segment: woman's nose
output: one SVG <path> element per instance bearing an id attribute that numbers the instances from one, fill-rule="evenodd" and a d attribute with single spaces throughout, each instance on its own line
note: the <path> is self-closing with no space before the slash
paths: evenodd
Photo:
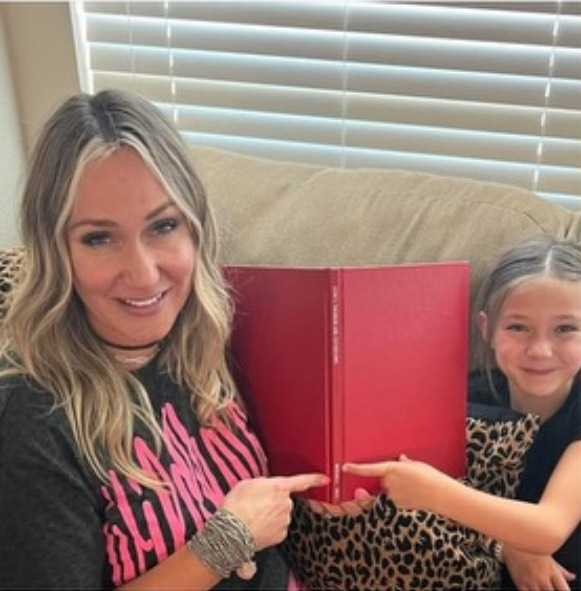
<path id="1" fill-rule="evenodd" d="M 157 285 L 160 274 L 157 258 L 154 251 L 150 249 L 145 245 L 139 244 L 128 246 L 121 255 L 122 259 L 123 275 L 124 279 L 129 286 L 137 288 L 145 288 Z"/>

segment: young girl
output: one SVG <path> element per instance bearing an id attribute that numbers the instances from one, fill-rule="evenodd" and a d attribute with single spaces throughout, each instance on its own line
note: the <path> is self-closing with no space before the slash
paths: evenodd
<path id="1" fill-rule="evenodd" d="M 483 283 L 477 325 L 483 341 L 482 366 L 484 370 L 470 380 L 469 394 L 471 401 L 509 406 L 522 413 L 533 413 L 541 417 L 541 428 L 527 456 L 525 469 L 515 500 L 504 499 L 473 489 L 425 464 L 402 456 L 401 461 L 372 464 L 345 464 L 345 472 L 380 477 L 383 486 L 393 501 L 404 509 L 421 509 L 436 512 L 496 539 L 502 544 L 500 555 L 506 566 L 503 586 L 524 589 L 581 589 L 581 245 L 542 236 L 522 243 L 504 253 Z"/>

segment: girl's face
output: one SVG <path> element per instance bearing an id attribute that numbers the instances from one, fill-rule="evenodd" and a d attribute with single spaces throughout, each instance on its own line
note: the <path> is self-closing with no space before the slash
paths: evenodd
<path id="1" fill-rule="evenodd" d="M 526 281 L 512 290 L 505 300 L 500 312 L 498 322 L 492 333 L 492 346 L 498 366 L 507 377 L 510 389 L 511 401 L 514 407 L 525 412 L 554 412 L 568 396 L 574 376 L 581 370 L 581 283 L 547 278 Z M 487 320 L 484 316 L 480 327 L 485 330 Z"/>
<path id="2" fill-rule="evenodd" d="M 196 249 L 185 217 L 169 198 L 165 189 L 133 149 L 123 148 L 105 158 L 88 163 L 80 178 L 76 200 L 67 228 L 67 237 L 73 269 L 75 290 L 85 306 L 89 322 L 96 334 L 108 341 L 121 345 L 141 345 L 162 339 L 167 335 L 190 294 L 196 259 Z"/>

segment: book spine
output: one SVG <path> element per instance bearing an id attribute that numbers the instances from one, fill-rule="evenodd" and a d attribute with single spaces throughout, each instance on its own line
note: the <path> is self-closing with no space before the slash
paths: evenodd
<path id="1" fill-rule="evenodd" d="M 332 367 L 335 368 L 339 365 L 340 353 L 340 347 L 339 328 L 340 330 L 339 319 L 340 310 L 339 303 L 339 287 L 335 280 L 331 286 L 331 330 L 332 352 Z"/>
<path id="2" fill-rule="evenodd" d="M 339 269 L 330 269 L 330 278 L 331 352 L 329 395 L 328 399 L 330 415 L 331 441 L 331 461 L 332 471 L 331 502 L 336 503 L 341 502 L 343 496 L 342 491 L 342 476 L 341 465 L 343 461 L 343 388 L 342 373 L 343 353 L 342 349 L 343 313 L 343 306 L 342 302 L 343 292 L 342 286 L 343 276 Z"/>

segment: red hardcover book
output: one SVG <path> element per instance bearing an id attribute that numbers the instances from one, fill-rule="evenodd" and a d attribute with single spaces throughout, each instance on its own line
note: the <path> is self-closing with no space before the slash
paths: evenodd
<path id="1" fill-rule="evenodd" d="M 251 266 L 226 266 L 225 271 L 234 296 L 235 312 L 231 349 L 233 371 L 266 449 L 273 476 L 315 471 L 330 475 L 331 485 L 309 491 L 306 496 L 333 503 L 351 499 L 357 485 L 374 491 L 375 480 L 343 474 L 340 468 L 345 461 L 371 462 L 397 458 L 401 453 L 430 463 L 456 478 L 465 472 L 465 431 L 469 298 L 469 263 L 455 262 L 340 268 L 310 268 Z"/>

